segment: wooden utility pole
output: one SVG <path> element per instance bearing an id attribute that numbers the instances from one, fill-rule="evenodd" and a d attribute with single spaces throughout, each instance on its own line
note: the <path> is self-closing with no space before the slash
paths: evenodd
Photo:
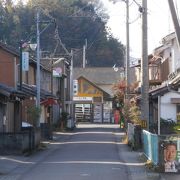
<path id="1" fill-rule="evenodd" d="M 179 48 L 180 48 L 180 28 L 176 12 L 173 0 L 168 0 L 170 10 L 174 26 L 177 40 Z"/>
<path id="2" fill-rule="evenodd" d="M 141 118 L 147 122 L 147 130 L 149 130 L 149 75 L 148 58 L 148 44 L 147 27 L 147 0 L 142 0 L 142 56 L 141 65 L 142 75 L 141 80 L 142 84 L 141 89 L 142 96 L 141 109 Z"/>
<path id="3" fill-rule="evenodd" d="M 126 69 L 126 87 L 127 85 L 126 92 L 126 97 L 128 100 L 129 96 L 128 98 L 129 90 L 130 81 L 129 76 L 129 66 L 130 62 L 129 49 L 129 0 L 126 0 L 126 67 L 125 65 Z"/>

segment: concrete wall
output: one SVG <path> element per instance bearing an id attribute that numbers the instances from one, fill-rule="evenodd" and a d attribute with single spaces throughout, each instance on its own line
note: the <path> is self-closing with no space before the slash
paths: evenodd
<path id="1" fill-rule="evenodd" d="M 34 150 L 40 143 L 40 138 L 41 138 L 40 134 L 40 130 L 36 130 L 28 131 L 27 130 L 19 133 L 0 133 L 0 154 L 21 154 L 25 152 Z"/>

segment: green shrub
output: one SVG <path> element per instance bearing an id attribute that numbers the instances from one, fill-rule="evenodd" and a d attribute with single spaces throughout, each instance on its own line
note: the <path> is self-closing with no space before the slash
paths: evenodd
<path id="1" fill-rule="evenodd" d="M 32 106 L 30 107 L 28 107 L 27 111 L 29 121 L 30 119 L 31 125 L 32 123 L 34 127 L 38 127 L 39 120 L 41 113 L 41 108 L 40 107 Z"/>

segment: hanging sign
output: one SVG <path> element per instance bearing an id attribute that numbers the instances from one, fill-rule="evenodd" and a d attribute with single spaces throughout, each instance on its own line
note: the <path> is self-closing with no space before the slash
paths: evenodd
<path id="1" fill-rule="evenodd" d="M 55 67 L 57 68 L 53 68 L 53 77 L 62 77 L 62 68 L 60 67 Z"/>
<path id="2" fill-rule="evenodd" d="M 29 69 L 29 52 L 22 52 L 22 70 L 24 71 L 28 71 Z"/>

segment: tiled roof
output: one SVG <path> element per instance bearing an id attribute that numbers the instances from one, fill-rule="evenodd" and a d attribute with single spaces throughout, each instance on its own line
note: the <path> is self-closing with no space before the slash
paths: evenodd
<path id="1" fill-rule="evenodd" d="M 21 97 L 19 98 L 23 98 L 27 95 L 21 91 L 17 90 L 14 88 L 1 83 L 0 84 L 0 94 L 1 94 L 7 97 L 14 96 Z"/>
<path id="2" fill-rule="evenodd" d="M 94 67 L 92 68 L 73 68 L 73 79 L 78 79 L 78 77 L 82 76 L 89 80 L 97 85 L 103 84 L 106 85 L 113 84 L 119 81 L 120 79 L 120 72 L 123 72 L 123 70 L 119 68 L 119 70 L 118 71 L 114 71 L 112 67 L 110 68 L 100 68 Z"/>
<path id="3" fill-rule="evenodd" d="M 37 94 L 37 89 L 35 85 L 30 85 L 23 83 L 22 86 L 22 91 L 28 95 L 29 96 L 36 96 Z M 46 91 L 42 89 L 41 88 L 40 93 L 41 99 L 43 100 L 47 98 L 52 98 L 57 99 L 57 97 L 52 94 L 51 93 L 51 92 Z"/>
<path id="4" fill-rule="evenodd" d="M 118 71 L 113 71 L 115 70 L 111 67 L 112 68 L 92 67 L 94 68 L 73 68 L 73 79 L 78 79 L 79 77 L 83 77 L 85 78 L 94 84 L 107 93 L 112 96 L 113 96 L 113 94 L 112 90 L 113 84 L 117 83 L 121 78 L 120 73 L 122 73 L 124 70 L 122 68 L 118 68 Z"/>
<path id="5" fill-rule="evenodd" d="M 13 47 L 1 42 L 0 43 L 0 48 L 4 49 L 5 51 L 10 52 L 10 53 L 15 55 L 18 56 L 19 56 L 19 54 L 18 50 Z"/>

